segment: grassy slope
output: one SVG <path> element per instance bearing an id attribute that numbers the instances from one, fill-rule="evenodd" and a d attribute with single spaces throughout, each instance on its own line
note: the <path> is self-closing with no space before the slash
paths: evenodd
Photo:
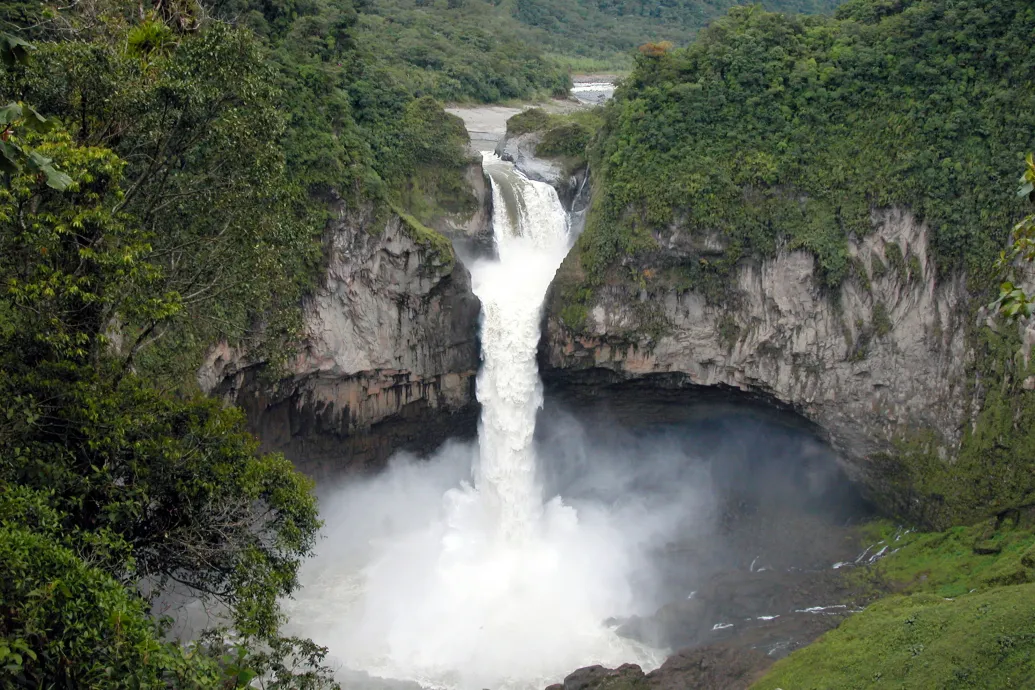
<path id="1" fill-rule="evenodd" d="M 886 599 L 846 621 L 841 627 L 776 665 L 771 673 L 752 687 L 758 690 L 794 689 L 799 690 L 826 690 L 871 687 L 904 688 L 1032 688 L 1035 676 L 1035 583 L 998 589 L 953 600 L 927 594 Z"/>
<path id="2" fill-rule="evenodd" d="M 776 664 L 767 676 L 752 687 L 761 690 L 797 690 L 874 687 L 910 688 L 1031 688 L 1035 681 L 1035 539 L 1030 517 L 1019 521 L 1016 516 L 1000 522 L 955 528 L 942 533 L 896 533 L 886 524 L 877 526 L 882 533 L 877 549 L 886 545 L 894 552 L 870 568 L 858 570 L 848 576 L 878 582 L 899 592 L 866 608 L 811 645 Z"/>

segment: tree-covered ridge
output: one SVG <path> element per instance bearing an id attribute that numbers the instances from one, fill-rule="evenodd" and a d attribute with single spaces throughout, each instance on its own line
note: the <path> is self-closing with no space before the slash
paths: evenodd
<path id="1" fill-rule="evenodd" d="M 247 345 L 257 357 L 276 361 L 299 331 L 298 306 L 301 295 L 316 283 L 328 201 L 341 198 L 348 207 L 369 206 L 382 216 L 397 207 L 430 225 L 445 213 L 471 213 L 475 203 L 462 178 L 469 161 L 465 128 L 411 80 L 397 75 L 361 43 L 360 12 L 347 0 L 303 3 L 244 1 L 155 5 L 162 11 L 142 14 L 131 2 L 94 3 L 90 12 L 29 4 L 6 7 L 0 13 L 9 27 L 38 45 L 30 65 L 5 73 L 0 93 L 31 103 L 64 123 L 80 143 L 105 146 L 125 160 L 126 190 L 118 209 L 139 219 L 151 234 L 152 257 L 166 269 L 165 289 L 179 295 L 183 308 L 176 329 L 169 322 L 136 324 L 122 336 L 128 347 L 140 349 L 135 364 L 172 380 L 193 375 L 204 347 L 219 337 Z"/>
<path id="2" fill-rule="evenodd" d="M 565 56 L 617 60 L 616 65 L 628 60 L 634 48 L 646 42 L 670 41 L 682 46 L 691 40 L 695 32 L 726 13 L 731 7 L 752 3 L 741 0 L 579 0 L 575 2 L 557 0 L 496 0 L 523 24 L 538 30 L 533 40 L 546 46 L 551 52 Z M 793 13 L 828 13 L 844 0 L 762 0 L 761 4 L 768 10 Z"/>
<path id="3" fill-rule="evenodd" d="M 535 37 L 487 2 L 472 0 L 435 4 L 414 0 L 372 0 L 367 11 L 360 15 L 357 37 L 360 51 L 393 81 L 406 84 L 415 95 L 429 95 L 444 101 L 497 102 L 503 100 L 565 95 L 570 85 L 569 74 L 555 62 L 544 57 Z"/>
<path id="4" fill-rule="evenodd" d="M 125 162 L 104 147 L 79 144 L 60 128 L 41 135 L 28 129 L 8 131 L 8 137 L 51 159 L 70 182 L 59 191 L 28 166 L 6 173 L 0 191 L 0 501 L 0 683 L 7 687 L 239 687 L 262 672 L 273 682 L 295 683 L 283 662 L 301 669 L 300 683 L 319 680 L 322 651 L 307 643 L 280 638 L 278 599 L 296 588 L 299 561 L 312 550 L 319 522 L 310 484 L 281 456 L 260 456 L 239 412 L 195 395 L 169 395 L 133 369 L 138 347 L 120 346 L 121 333 L 134 332 L 143 324 L 173 324 L 188 307 L 180 293 L 165 290 L 170 272 L 154 261 L 149 227 L 120 206 L 125 199 Z M 164 640 L 165 624 L 148 615 L 153 598 L 173 588 L 221 608 L 234 640 L 215 630 L 206 641 L 187 647 Z"/>
<path id="5" fill-rule="evenodd" d="M 720 232 L 729 245 L 724 261 L 673 268 L 689 274 L 691 284 L 718 283 L 740 257 L 770 254 L 779 245 L 804 248 L 817 255 L 822 283 L 834 287 L 850 275 L 846 236 L 869 233 L 871 208 L 905 205 L 932 226 L 934 251 L 941 271 L 968 268 L 974 286 L 980 285 L 1021 208 L 1013 186 L 1025 152 L 1035 146 L 1035 59 L 1030 38 L 1035 30 L 1035 7 L 1021 0 L 906 0 L 894 3 L 851 0 L 833 18 L 775 15 L 756 8 L 738 8 L 703 32 L 689 48 L 639 55 L 636 69 L 607 108 L 607 121 L 595 153 L 598 192 L 588 227 L 578 244 L 578 254 L 591 282 L 598 281 L 625 256 L 651 249 L 653 231 L 676 221 L 689 232 Z"/>

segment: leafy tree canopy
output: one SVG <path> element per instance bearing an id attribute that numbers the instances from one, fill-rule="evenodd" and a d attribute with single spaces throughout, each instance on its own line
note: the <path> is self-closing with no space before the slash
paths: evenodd
<path id="1" fill-rule="evenodd" d="M 1032 87 L 1035 8 L 1029 2 L 980 0 L 853 0 L 841 7 L 835 18 L 788 16 L 740 7 L 705 31 L 687 48 L 638 55 L 636 69 L 606 109 L 607 121 L 594 154 L 599 193 L 577 251 L 591 284 L 629 255 L 647 253 L 654 245 L 652 232 L 677 220 L 689 232 L 719 232 L 728 246 L 723 259 L 662 268 L 688 274 L 689 283 L 721 300 L 728 272 L 742 256 L 765 256 L 784 243 L 816 254 L 822 284 L 836 287 L 851 274 L 846 237 L 870 232 L 870 210 L 893 205 L 907 206 L 932 228 L 931 243 L 940 271 L 967 269 L 972 287 L 988 286 L 991 266 L 1021 208 L 1008 181 L 1014 180 L 1021 153 L 1035 145 L 1035 91 Z"/>

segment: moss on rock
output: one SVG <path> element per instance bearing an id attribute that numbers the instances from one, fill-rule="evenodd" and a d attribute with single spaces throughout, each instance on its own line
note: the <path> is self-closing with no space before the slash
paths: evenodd
<path id="1" fill-rule="evenodd" d="M 427 252 L 426 257 L 431 260 L 432 264 L 439 267 L 444 267 L 448 270 L 452 269 L 456 257 L 449 239 L 423 224 L 413 216 L 404 212 L 399 209 L 395 209 L 402 222 L 401 226 L 406 235 Z"/>

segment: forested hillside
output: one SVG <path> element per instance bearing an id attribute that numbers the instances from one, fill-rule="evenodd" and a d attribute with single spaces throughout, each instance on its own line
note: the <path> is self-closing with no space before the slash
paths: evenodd
<path id="1" fill-rule="evenodd" d="M 646 42 L 668 41 L 685 46 L 698 30 L 736 5 L 751 4 L 742 0 L 577 0 L 438 0 L 364 0 L 360 7 L 359 42 L 382 62 L 438 98 L 486 100 L 521 97 L 558 88 L 556 64 L 578 69 L 629 69 L 635 49 Z M 761 4 L 769 10 L 794 13 L 822 13 L 831 11 L 844 0 L 764 0 Z M 543 65 L 544 54 L 551 66 Z"/>
<path id="2" fill-rule="evenodd" d="M 845 282 L 866 295 L 877 278 L 894 271 L 906 284 L 965 275 L 971 310 L 991 302 L 998 290 L 994 266 L 1015 222 L 1028 210 L 1016 190 L 1026 153 L 1035 148 L 1035 51 L 1035 7 L 1022 0 L 909 0 L 892 4 L 871 0 L 851 0 L 833 18 L 784 16 L 752 8 L 733 9 L 685 49 L 648 51 L 605 110 L 605 124 L 589 152 L 595 178 L 595 194 L 586 229 L 562 270 L 557 293 L 565 326 L 575 332 L 584 328 L 593 296 L 613 285 L 633 285 L 649 294 L 696 292 L 735 315 L 739 294 L 732 277 L 741 265 L 800 248 L 815 256 L 814 287 L 835 303 Z M 883 460 L 881 479 L 903 495 L 901 512 L 941 527 L 1025 502 L 1035 488 L 1031 478 L 1033 393 L 1021 386 L 1030 364 L 1010 357 L 1021 345 L 1013 329 L 968 327 L 968 393 L 983 397 L 975 422 L 963 429 L 958 459 L 950 465 L 939 459 L 926 432 L 912 428 L 895 433 L 896 452 Z M 893 207 L 906 210 L 929 228 L 930 273 L 906 249 L 890 242 L 871 270 L 849 251 L 848 240 L 873 233 L 872 212 Z M 665 251 L 674 231 L 719 244 L 707 253 Z M 869 338 L 886 334 L 894 324 L 875 305 Z M 866 357 L 849 335 L 848 357 Z"/>
<path id="3" fill-rule="evenodd" d="M 359 13 L 349 2 L 155 2 L 151 8 L 129 0 L 101 0 L 59 7 L 27 2 L 0 6 L 0 129 L 0 504 L 0 685 L 32 687 L 239 687 L 261 673 L 277 687 L 316 687 L 321 650 L 304 641 L 281 638 L 278 599 L 294 590 L 299 562 L 312 550 L 318 523 L 309 483 L 281 456 L 261 456 L 239 412 L 200 395 L 194 378 L 206 348 L 220 339 L 242 346 L 274 376 L 300 335 L 302 299 L 320 280 L 323 238 L 332 205 L 385 220 L 393 213 L 412 213 L 406 227 L 436 249 L 446 242 L 419 222 L 474 202 L 461 177 L 469 164 L 464 127 L 402 71 L 400 76 L 362 45 Z M 228 627 L 189 647 L 168 643 L 148 611 L 156 597 L 173 590 L 198 599 Z"/>
<path id="4" fill-rule="evenodd" d="M 670 41 L 677 45 L 686 45 L 698 30 L 725 13 L 729 8 L 750 3 L 739 0 L 578 0 L 574 2 L 557 0 L 495 0 L 523 24 L 539 30 L 532 40 L 545 46 L 552 52 L 567 58 L 577 57 L 608 61 L 616 65 L 626 65 L 635 47 L 647 42 Z M 761 4 L 768 10 L 792 13 L 822 13 L 831 11 L 844 0 L 762 0 Z"/>
<path id="5" fill-rule="evenodd" d="M 705 31 L 687 49 L 656 50 L 638 57 L 637 67 L 606 110 L 607 121 L 594 154 L 601 190 L 589 229 L 578 244 L 583 266 L 596 281 L 622 256 L 651 247 L 650 231 L 677 220 L 691 230 L 719 230 L 733 246 L 724 263 L 690 267 L 698 284 L 720 275 L 741 257 L 771 254 L 782 241 L 815 253 L 826 285 L 835 287 L 852 274 L 845 241 L 848 233 L 868 233 L 870 208 L 898 204 L 909 206 L 932 226 L 940 270 L 967 268 L 975 282 L 987 275 L 1021 205 L 1012 188 L 1035 137 L 1035 92 L 1031 87 L 1035 60 L 1030 39 L 1035 27 L 1035 8 L 1025 2 L 910 0 L 890 5 L 869 0 L 854 0 L 839 9 L 835 18 L 775 15 L 756 8 L 736 9 Z"/>

